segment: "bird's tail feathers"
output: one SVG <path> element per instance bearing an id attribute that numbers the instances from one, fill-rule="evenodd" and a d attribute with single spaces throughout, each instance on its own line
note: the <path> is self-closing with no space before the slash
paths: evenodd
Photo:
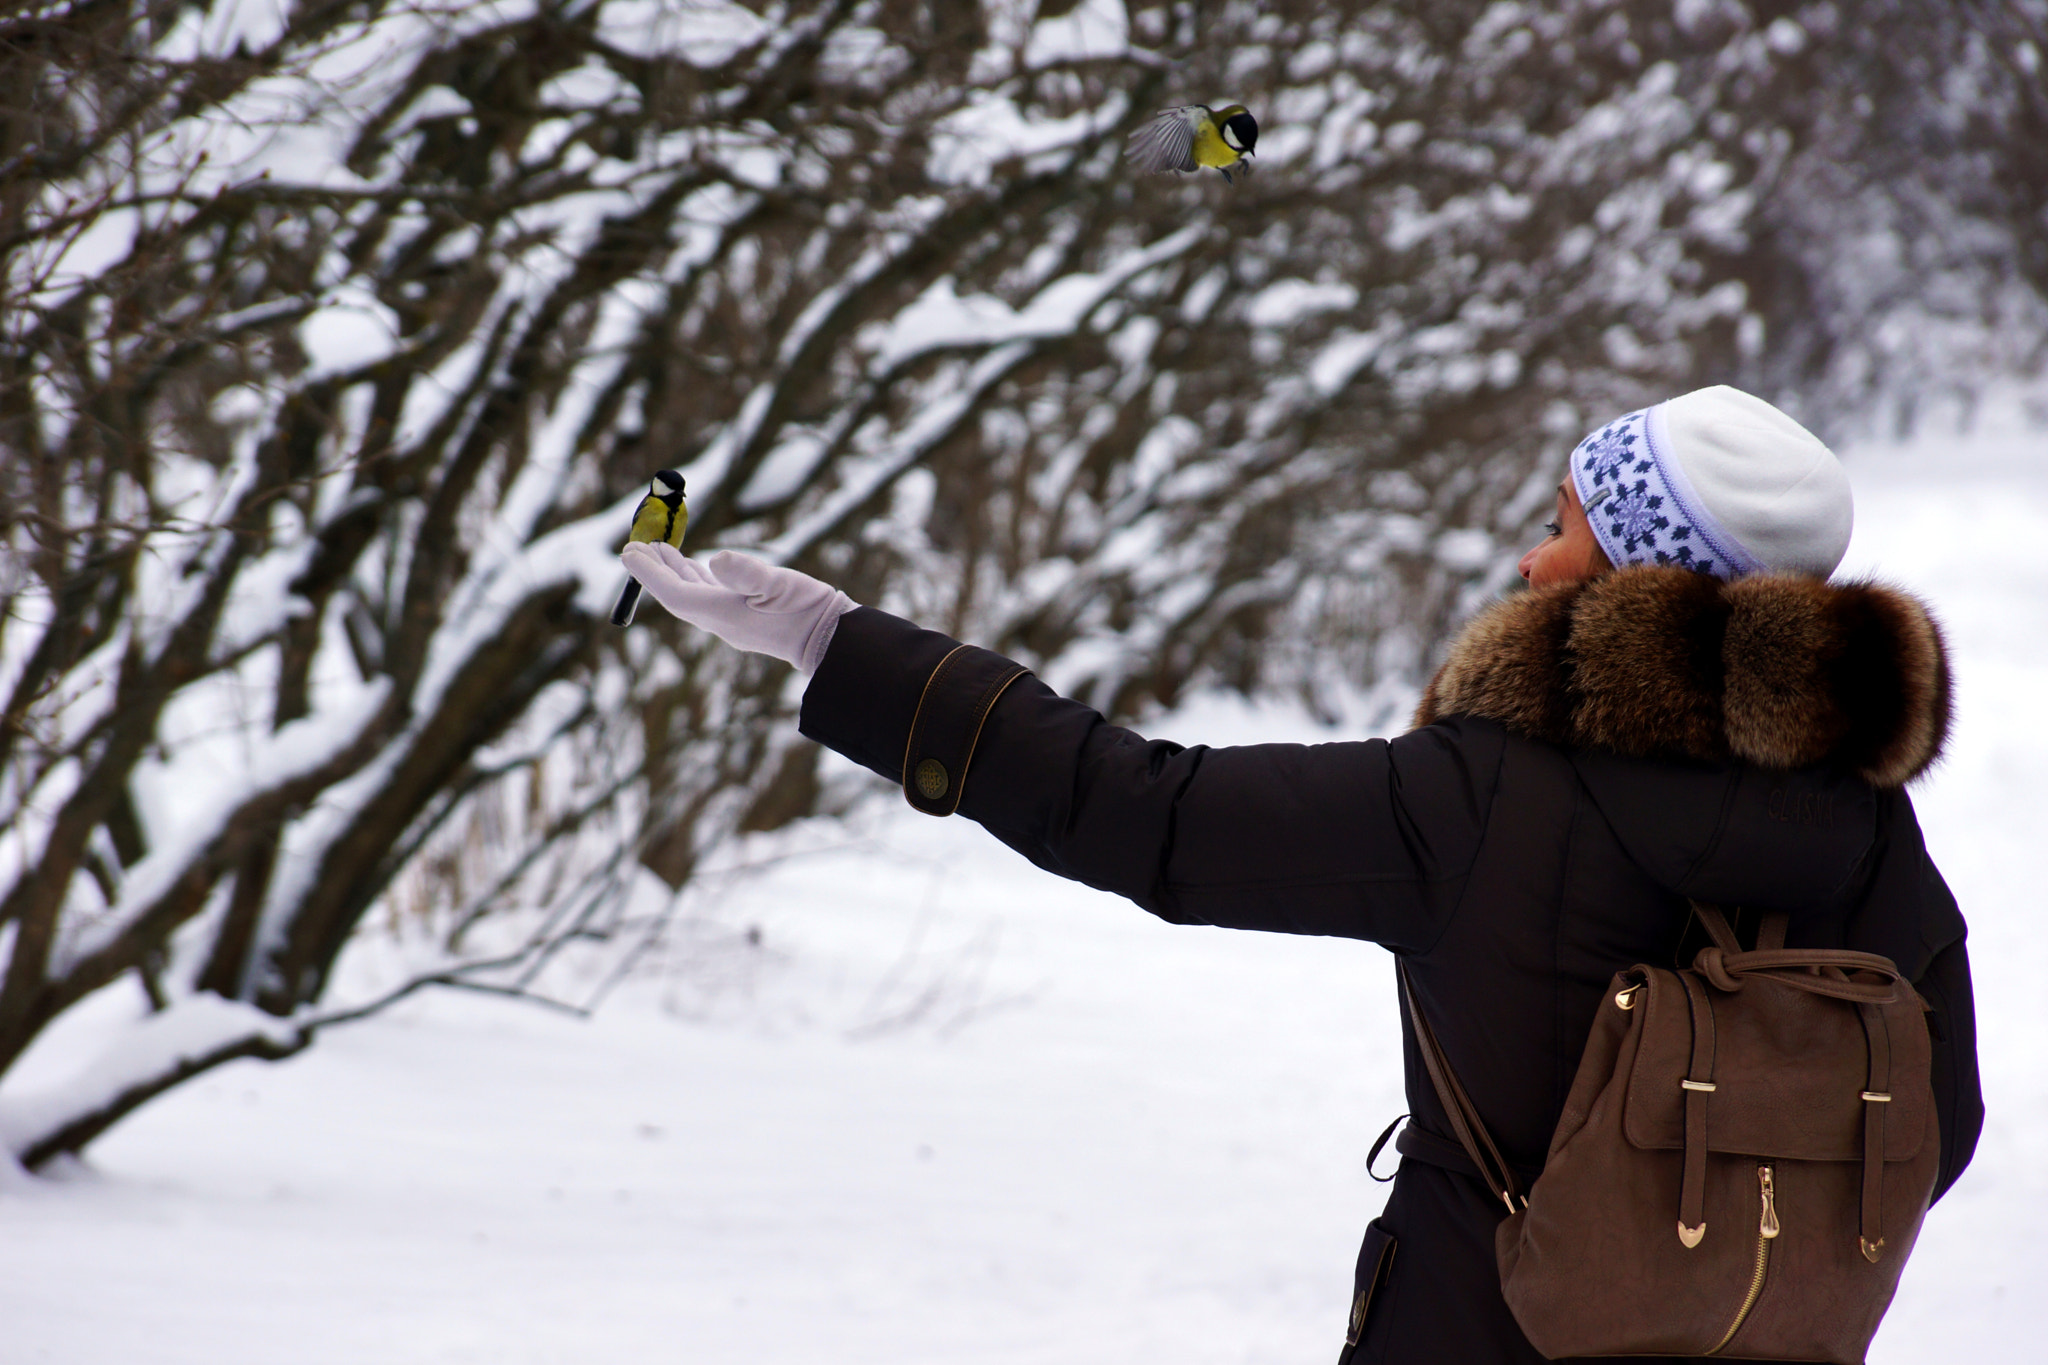
<path id="1" fill-rule="evenodd" d="M 611 625 L 622 628 L 630 625 L 633 620 L 642 591 L 642 586 L 638 580 L 629 577 L 620 594 L 610 614 Z"/>

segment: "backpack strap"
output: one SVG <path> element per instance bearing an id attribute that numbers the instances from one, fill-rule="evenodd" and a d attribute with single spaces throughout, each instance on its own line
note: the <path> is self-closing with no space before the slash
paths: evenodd
<path id="1" fill-rule="evenodd" d="M 1869 1046 L 1869 1088 L 1862 1093 L 1864 1104 L 1864 1146 L 1860 1216 L 1859 1248 L 1866 1260 L 1874 1264 L 1881 1258 L 1885 1242 L 1882 1220 L 1882 1190 L 1885 1161 L 1885 1130 L 1891 1095 L 1891 1053 L 1888 1030 L 1882 1010 L 1874 1004 L 1864 1003 L 1858 1005 Z"/>
<path id="2" fill-rule="evenodd" d="M 1496 1146 L 1472 1101 L 1463 1089 L 1420 1007 L 1404 958 L 1397 957 L 1397 972 L 1422 1061 L 1454 1132 L 1484 1182 L 1512 1214 L 1528 1204 L 1516 1176 Z"/>
<path id="3" fill-rule="evenodd" d="M 1760 926 L 1756 947 L 1757 951 L 1778 951 L 1783 949 L 1789 925 L 1790 914 L 1782 912 L 1774 912 L 1766 915 Z"/>
<path id="4" fill-rule="evenodd" d="M 1719 908 L 1693 900 L 1690 905 L 1714 942 L 1695 956 L 1694 968 L 1720 991 L 1740 991 L 1744 975 L 1765 977 L 1792 988 L 1864 1005 L 1885 1005 L 1896 1001 L 1903 978 L 1890 958 L 1849 950 L 1823 949 L 1788 950 L 1783 947 L 1789 916 L 1782 913 L 1767 914 L 1761 926 L 1756 950 L 1744 950 L 1728 919 Z M 1851 980 L 1850 972 L 1869 972 L 1885 979 L 1878 982 Z"/>
<path id="5" fill-rule="evenodd" d="M 1684 1147 L 1677 1235 L 1686 1248 L 1696 1247 L 1706 1234 L 1704 1201 L 1707 1169 L 1709 1101 L 1716 1088 L 1713 1078 L 1717 1047 L 1717 1034 L 1712 1006 L 1704 987 L 1691 973 L 1676 974 L 1687 998 L 1692 1028 L 1692 1047 L 1688 1074 L 1680 1083 L 1684 1093 Z"/>

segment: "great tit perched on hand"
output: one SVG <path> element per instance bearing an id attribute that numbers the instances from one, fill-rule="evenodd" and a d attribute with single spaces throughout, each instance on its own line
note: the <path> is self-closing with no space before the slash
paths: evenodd
<path id="1" fill-rule="evenodd" d="M 1226 181 L 1235 184 L 1229 169 L 1252 155 L 1258 135 L 1257 122 L 1242 104 L 1233 104 L 1216 111 L 1198 104 L 1165 110 L 1130 135 L 1125 157 L 1140 170 L 1155 172 L 1194 172 L 1203 167 L 1216 168 Z"/>
<path id="2" fill-rule="evenodd" d="M 648 493 L 636 507 L 627 543 L 665 543 L 680 550 L 688 522 L 684 477 L 674 469 L 662 469 L 655 474 Z M 641 594 L 641 582 L 629 578 L 612 611 L 610 619 L 614 626 L 624 627 L 631 623 Z"/>

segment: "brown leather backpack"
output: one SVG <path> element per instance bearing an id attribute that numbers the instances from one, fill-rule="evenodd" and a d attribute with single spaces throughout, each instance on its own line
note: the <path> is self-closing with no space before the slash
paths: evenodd
<path id="1" fill-rule="evenodd" d="M 1765 918 L 1755 951 L 1744 951 L 1720 909 L 1693 905 L 1713 940 L 1688 971 L 1637 966 L 1616 976 L 1594 1026 L 1541 1173 L 1525 1199 L 1401 976 L 1421 1056 L 1462 1146 L 1509 1211 L 1495 1237 L 1504 1297 L 1531 1344 L 1545 1356 L 1666 1355 L 1862 1363 L 1915 1240 L 1937 1177 L 1940 1139 L 1930 1081 L 1930 1044 L 1922 1003 L 1890 959 L 1862 952 L 1783 949 L 1786 915 Z"/>

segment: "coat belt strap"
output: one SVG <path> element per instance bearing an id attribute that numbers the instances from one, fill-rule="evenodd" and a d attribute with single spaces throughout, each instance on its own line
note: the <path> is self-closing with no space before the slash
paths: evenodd
<path id="1" fill-rule="evenodd" d="M 1485 1182 L 1485 1178 L 1459 1142 L 1415 1125 L 1412 1119 L 1401 1127 L 1392 1144 L 1403 1157 Z M 1532 1185 L 1541 1172 L 1518 1166 L 1512 1168 L 1517 1177 L 1526 1185 Z"/>

